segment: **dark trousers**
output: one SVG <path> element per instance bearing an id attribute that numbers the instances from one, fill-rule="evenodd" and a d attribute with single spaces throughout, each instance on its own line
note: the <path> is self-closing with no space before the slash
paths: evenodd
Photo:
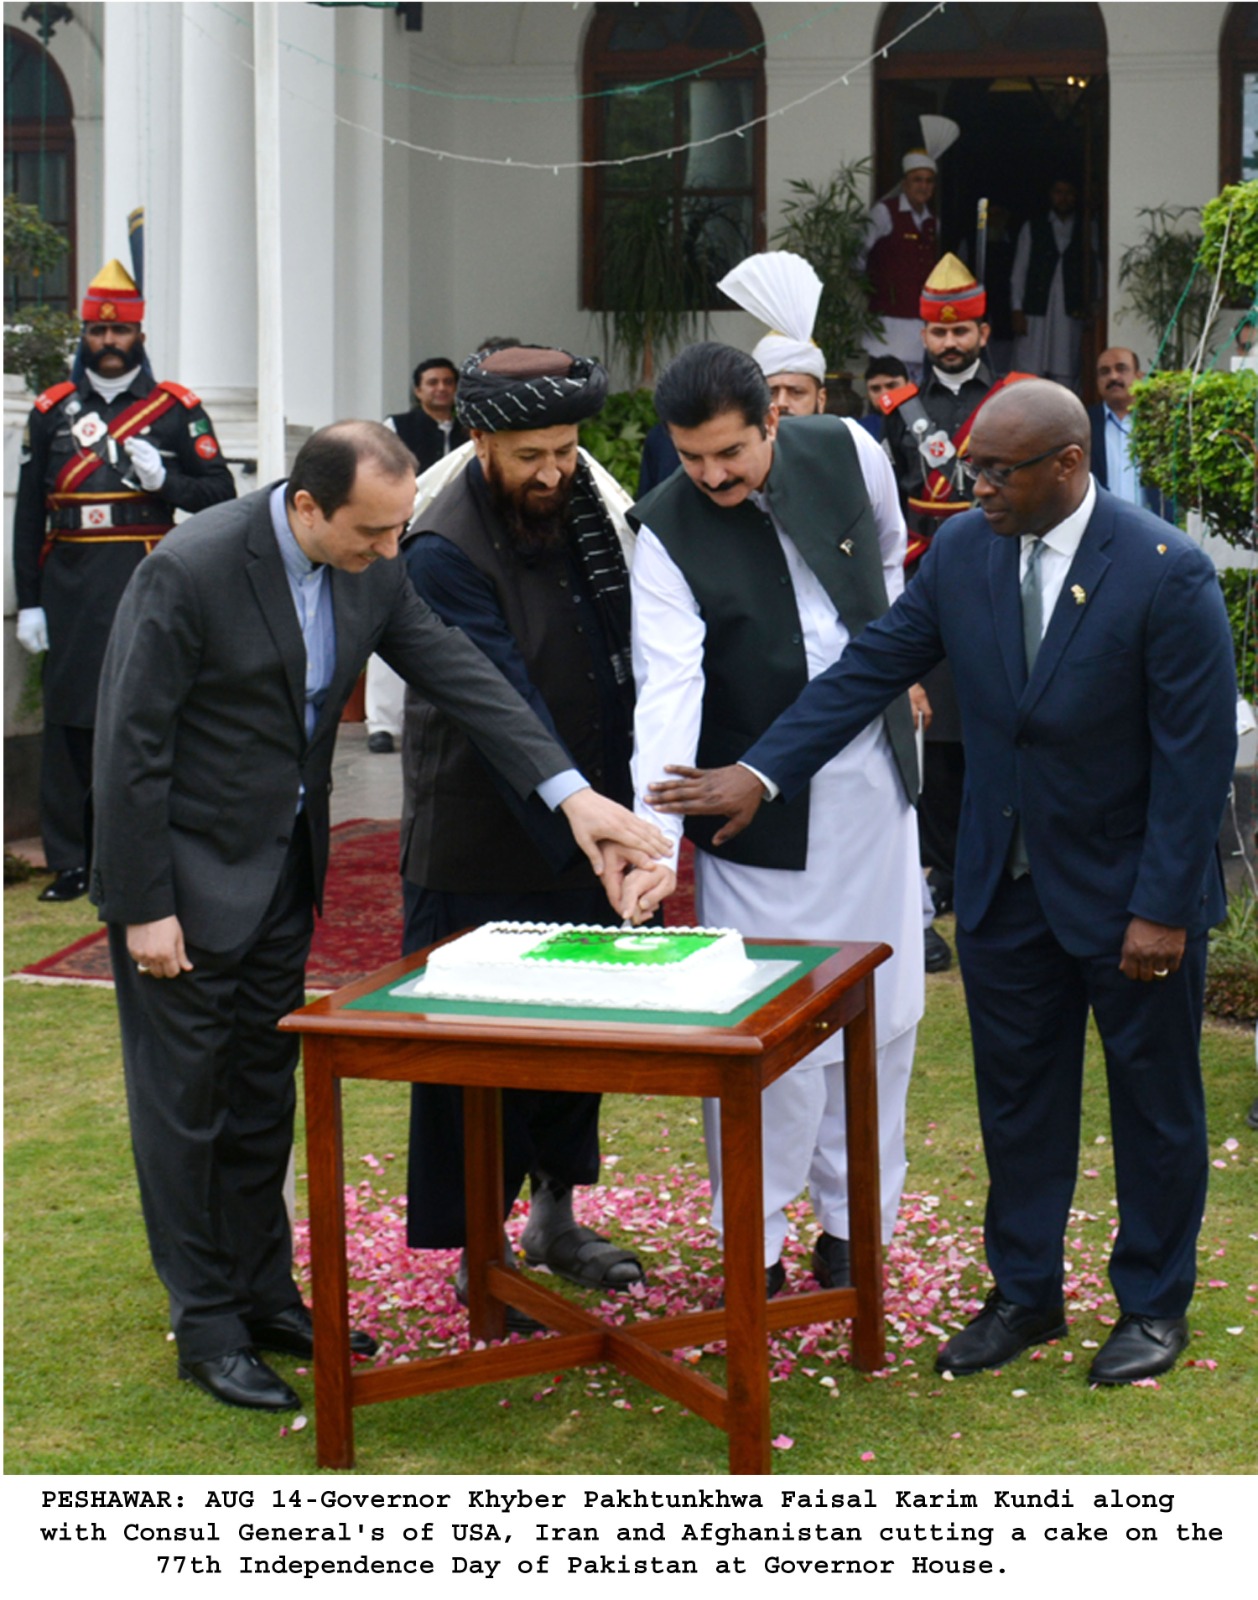
<path id="1" fill-rule="evenodd" d="M 1204 1209 L 1207 1177 L 1207 1144 L 1199 1049 L 1203 1008 L 1206 936 L 1190 939 L 1179 972 L 1145 985 L 1122 976 L 1118 950 L 1094 957 L 1073 957 L 1056 941 L 1044 917 L 1032 878 L 1004 879 L 990 910 L 974 934 L 958 929 L 958 946 L 972 1031 L 979 1111 L 989 1176 L 985 1238 L 989 1266 L 1002 1293 L 1017 1304 L 1046 1309 L 1062 1301 L 1063 1241 L 1077 1176 L 1085 1031 L 1091 1010 L 1104 1047 L 1120 1226 L 1109 1259 L 1111 1281 L 1123 1313 L 1163 1317 L 1182 1316 L 1193 1294 L 1196 1244 Z"/>
<path id="2" fill-rule="evenodd" d="M 278 1019 L 303 1003 L 305 965 L 313 930 L 313 889 L 308 830 L 298 824 L 274 898 L 260 926 L 241 948 L 222 955 L 188 947 L 193 970 L 174 979 L 155 979 L 139 973 L 126 951 L 126 928 L 111 924 L 109 934 L 121 1029 L 126 1086 L 142 1208 L 154 1266 L 169 1294 L 171 1323 L 182 1360 L 209 1360 L 249 1343 L 245 1321 L 266 1318 L 298 1302 L 283 1186 L 292 1141 L 298 1040 L 275 1029 Z"/>
<path id="3" fill-rule="evenodd" d="M 51 870 L 59 872 L 85 867 L 88 860 L 86 810 L 92 777 L 94 729 L 45 723 L 42 734 L 40 788 L 40 824 L 46 864 Z"/>
<path id="4" fill-rule="evenodd" d="M 501 1094 L 505 1214 L 509 1214 L 527 1173 L 539 1170 L 563 1185 L 591 1184 L 599 1175 L 598 1119 L 601 1096 L 587 1092 L 506 1090 Z M 413 1087 L 408 1165 L 408 1243 L 415 1248 L 454 1248 L 465 1243 L 463 1096 L 460 1087 L 419 1083 Z M 403 953 L 411 953 L 449 935 L 488 921 L 538 921 L 613 926 L 620 924 L 601 888 L 518 894 L 459 894 L 427 890 L 405 882 Z"/>

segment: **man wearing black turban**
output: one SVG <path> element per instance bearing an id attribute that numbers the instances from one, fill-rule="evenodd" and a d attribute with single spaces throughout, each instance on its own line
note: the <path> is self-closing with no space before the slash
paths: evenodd
<path id="1" fill-rule="evenodd" d="M 578 423 L 600 410 L 607 391 L 607 373 L 597 362 L 541 346 L 479 351 L 460 370 L 457 397 L 459 418 L 470 430 L 475 455 L 420 516 L 406 558 L 417 591 L 440 616 L 472 638 L 517 688 L 601 792 L 631 805 L 629 764 L 633 713 L 624 498 L 578 450 Z M 496 920 L 618 925 L 600 883 L 541 806 L 518 802 L 446 717 L 408 690 L 403 739 L 404 803 L 402 849 L 406 918 L 404 952 L 411 952 L 470 925 Z M 573 1187 L 597 1180 L 599 1095 L 555 1091 L 508 1091 L 503 1094 L 504 1197 L 509 1210 L 529 1173 L 532 1205 L 522 1241 L 526 1259 L 589 1287 L 619 1290 L 643 1278 L 638 1259 L 574 1220 Z M 465 1243 L 461 1091 L 436 1084 L 413 1089 L 409 1174 L 408 1241 L 418 1248 L 448 1248 Z M 535 1327 L 522 1313 L 508 1311 L 509 1328 Z"/>

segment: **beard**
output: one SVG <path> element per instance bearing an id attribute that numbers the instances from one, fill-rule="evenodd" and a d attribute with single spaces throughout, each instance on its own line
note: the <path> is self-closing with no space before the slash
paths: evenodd
<path id="1" fill-rule="evenodd" d="M 532 558 L 562 550 L 568 541 L 568 520 L 573 491 L 573 478 L 567 477 L 552 491 L 546 492 L 526 486 L 513 491 L 504 484 L 495 460 L 491 456 L 483 465 L 492 504 L 503 523 L 513 550 L 522 557 Z"/>

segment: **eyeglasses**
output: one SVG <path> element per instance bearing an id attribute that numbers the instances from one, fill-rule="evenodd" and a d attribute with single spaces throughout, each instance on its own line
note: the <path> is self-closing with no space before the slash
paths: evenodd
<path id="1" fill-rule="evenodd" d="M 965 459 L 960 464 L 961 471 L 968 484 L 974 485 L 980 476 L 985 477 L 991 486 L 998 490 L 1004 487 L 1014 473 L 1043 462 L 1061 450 L 1068 447 L 1069 442 L 1057 445 L 1031 458 L 1006 467 Z"/>

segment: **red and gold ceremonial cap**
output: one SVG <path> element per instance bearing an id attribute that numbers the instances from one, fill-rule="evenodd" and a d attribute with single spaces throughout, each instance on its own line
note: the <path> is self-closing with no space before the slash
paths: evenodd
<path id="1" fill-rule="evenodd" d="M 113 258 L 102 268 L 88 286 L 81 308 L 82 319 L 86 323 L 110 323 L 140 324 L 144 319 L 145 304 L 133 279 L 120 262 Z"/>
<path id="2" fill-rule="evenodd" d="M 930 324 L 953 324 L 961 322 L 982 320 L 986 311 L 986 290 L 957 256 L 950 253 L 943 256 L 932 271 L 921 291 L 918 311 L 923 322 Z"/>

